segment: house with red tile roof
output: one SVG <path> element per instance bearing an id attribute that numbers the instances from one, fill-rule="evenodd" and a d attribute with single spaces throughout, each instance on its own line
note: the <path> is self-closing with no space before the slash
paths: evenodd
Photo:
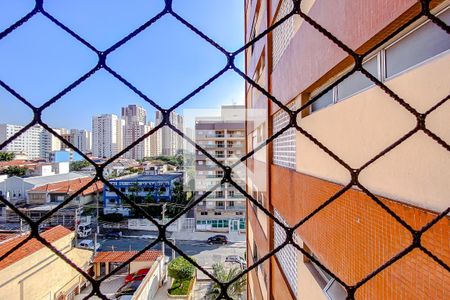
<path id="1" fill-rule="evenodd" d="M 51 250 L 35 238 L 29 239 L 28 234 L 22 234 L 0 242 L 0 257 L 2 257 L 19 245 L 21 246 L 0 261 L 0 299 L 64 299 L 60 295 L 68 295 L 72 293 L 78 293 L 82 287 L 86 284 L 86 279 L 67 263 L 58 256 Z M 83 270 L 87 271 L 91 268 L 90 261 L 94 252 L 89 250 L 74 248 L 73 246 L 74 232 L 62 226 L 57 226 L 41 233 L 41 237 L 49 243 L 57 250 Z"/>

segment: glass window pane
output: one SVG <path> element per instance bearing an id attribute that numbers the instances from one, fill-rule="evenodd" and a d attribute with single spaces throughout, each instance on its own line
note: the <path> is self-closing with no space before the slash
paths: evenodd
<path id="1" fill-rule="evenodd" d="M 393 45 L 386 49 L 386 76 L 389 77 L 399 73 L 427 59 L 437 55 L 449 49 L 450 49 L 450 39 L 448 34 L 443 30 L 432 22 L 428 22 L 428 23 L 409 34 Z M 448 24 L 450 21 L 450 9 L 449 9 L 437 17 Z"/>
<path id="2" fill-rule="evenodd" d="M 333 102 L 333 88 L 323 95 L 312 104 L 312 110 L 313 112 L 319 110 L 328 106 L 332 104 Z"/>
<path id="3" fill-rule="evenodd" d="M 348 77 L 337 86 L 337 91 L 338 95 L 336 99 L 341 100 L 350 96 L 369 87 L 375 83 L 370 80 L 363 74 L 359 70 Z M 378 60 L 377 56 L 376 56 L 364 63 L 362 67 L 375 77 L 378 78 Z"/>

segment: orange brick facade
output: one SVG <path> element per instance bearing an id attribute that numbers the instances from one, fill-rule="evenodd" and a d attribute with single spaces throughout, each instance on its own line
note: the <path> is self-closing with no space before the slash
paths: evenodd
<path id="1" fill-rule="evenodd" d="M 300 237 L 320 260 L 326 266 L 347 284 L 354 285 L 412 243 L 412 235 L 399 223 L 369 197 L 361 191 L 350 189 L 300 227 L 298 231 Z M 356 299 L 448 299 L 450 295 L 450 273 L 423 252 L 416 249 L 377 275 L 360 288 L 356 294 Z M 273 206 L 282 214 L 291 225 L 296 224 L 336 193 L 343 188 L 342 186 L 280 167 L 271 166 L 272 182 L 271 186 Z M 422 239 L 422 245 L 447 264 L 450 264 L 450 219 L 445 217 L 426 232 Z M 418 230 L 437 217 L 437 214 L 379 197 L 383 202 L 414 229 Z"/>

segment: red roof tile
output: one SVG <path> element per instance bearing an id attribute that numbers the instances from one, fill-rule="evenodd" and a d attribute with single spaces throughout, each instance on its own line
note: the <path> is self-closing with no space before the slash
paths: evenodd
<path id="1" fill-rule="evenodd" d="M 0 242 L 2 242 L 17 236 L 20 234 L 14 233 L 0 233 Z"/>
<path id="2" fill-rule="evenodd" d="M 87 184 L 93 179 L 88 177 L 86 178 L 81 178 L 68 181 L 59 182 L 45 185 L 36 187 L 28 192 L 32 192 L 41 193 L 45 192 L 50 193 L 54 193 L 71 195 L 73 194 Z M 103 182 L 97 181 L 91 185 L 85 190 L 84 190 L 82 194 L 83 196 L 99 192 L 100 194 L 103 190 Z"/>
<path id="3" fill-rule="evenodd" d="M 43 244 L 34 238 L 33 238 L 21 246 L 9 255 L 4 259 L 0 261 L 0 270 L 5 268 L 12 264 L 13 264 L 22 259 L 45 247 Z M 42 233 L 41 232 L 41 236 L 50 243 L 54 242 L 71 233 L 72 231 L 64 227 L 59 225 L 48 230 Z M 2 256 L 9 251 L 14 247 L 27 238 L 27 235 L 22 235 L 7 241 L 6 241 L 0 245 L 0 256 Z"/>
<path id="4" fill-rule="evenodd" d="M 125 262 L 138 252 L 139 251 L 107 251 L 103 252 L 98 252 L 94 258 L 93 263 L 103 262 L 102 263 L 106 262 L 121 263 Z M 146 251 L 136 258 L 135 261 L 155 261 L 158 257 L 162 255 L 162 251 L 149 250 L 151 251 Z"/>

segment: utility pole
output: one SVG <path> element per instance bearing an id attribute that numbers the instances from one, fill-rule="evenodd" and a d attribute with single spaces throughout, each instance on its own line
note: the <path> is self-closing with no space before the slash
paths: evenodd
<path id="1" fill-rule="evenodd" d="M 162 210 L 162 224 L 166 225 L 165 224 L 165 219 L 166 207 L 167 203 L 163 203 Z M 162 241 L 162 245 L 161 247 L 164 260 L 165 263 L 165 245 L 164 241 Z"/>
<path id="2" fill-rule="evenodd" d="M 75 235 L 75 245 L 78 245 L 78 208 L 76 208 L 75 211 L 74 221 Z"/>

